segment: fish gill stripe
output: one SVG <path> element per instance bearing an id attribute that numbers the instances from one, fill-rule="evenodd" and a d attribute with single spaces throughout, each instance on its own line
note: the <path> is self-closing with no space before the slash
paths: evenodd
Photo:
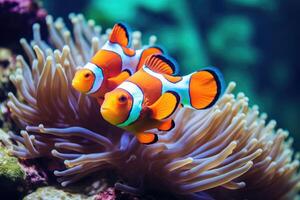
<path id="1" fill-rule="evenodd" d="M 88 62 L 83 68 L 91 70 L 95 77 L 95 79 L 92 87 L 87 94 L 90 94 L 94 93 L 101 87 L 103 79 L 104 78 L 103 75 L 102 69 L 96 65 L 90 62 Z"/>
<path id="2" fill-rule="evenodd" d="M 144 100 L 144 96 L 143 92 L 140 87 L 133 83 L 128 81 L 125 81 L 116 88 L 118 88 L 122 89 L 128 92 L 132 97 L 133 103 L 132 101 L 132 106 L 127 119 L 123 122 L 117 125 L 119 127 L 124 127 L 128 126 L 136 121 L 140 116 L 140 114 L 142 110 L 142 105 Z"/>

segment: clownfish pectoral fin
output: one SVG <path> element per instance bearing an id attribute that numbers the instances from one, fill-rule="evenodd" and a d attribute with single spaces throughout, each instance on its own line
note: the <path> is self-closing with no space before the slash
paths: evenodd
<path id="1" fill-rule="evenodd" d="M 130 44 L 130 34 L 128 29 L 125 24 L 121 23 L 116 23 L 118 24 L 115 24 L 109 36 L 109 42 L 114 43 L 116 43 L 124 47 L 128 47 Z"/>
<path id="2" fill-rule="evenodd" d="M 136 134 L 136 136 L 139 142 L 143 144 L 147 144 L 147 145 L 156 143 L 158 141 L 158 137 L 157 134 L 145 132 L 140 133 Z"/>
<path id="3" fill-rule="evenodd" d="M 117 86 L 121 84 L 123 82 L 128 78 L 130 77 L 130 72 L 126 70 L 125 70 L 121 72 L 118 76 L 109 78 L 108 81 L 109 85 L 112 85 Z"/>
<path id="4" fill-rule="evenodd" d="M 138 71 L 145 63 L 145 61 L 147 58 L 148 57 L 155 54 L 162 54 L 164 53 L 162 49 L 158 47 L 156 47 L 152 46 L 154 47 L 149 47 L 145 49 L 142 51 L 140 59 L 138 64 L 137 69 Z"/>
<path id="5" fill-rule="evenodd" d="M 152 112 L 151 117 L 154 119 L 158 120 L 162 120 L 167 118 L 173 114 L 177 108 L 179 104 L 180 98 L 178 94 L 174 92 L 170 91 L 164 93 L 159 99 L 150 106 L 148 107 Z"/>
<path id="6" fill-rule="evenodd" d="M 224 83 L 222 74 L 215 68 L 210 67 L 197 72 L 191 75 L 189 88 L 190 100 L 191 106 L 196 109 L 205 109 L 210 107 L 215 104 L 215 103 L 221 95 L 224 89 Z"/>
<path id="7" fill-rule="evenodd" d="M 163 74 L 172 75 L 176 73 L 178 67 L 177 66 L 174 61 L 167 57 L 163 55 L 159 54 L 155 54 L 155 55 L 148 56 L 145 62 L 145 66 L 147 66 L 147 67 L 155 72 Z"/>
<path id="8" fill-rule="evenodd" d="M 175 126 L 175 123 L 173 119 L 169 119 L 169 120 L 162 122 L 162 123 L 158 128 L 158 130 L 163 131 L 168 131 L 172 130 Z"/>

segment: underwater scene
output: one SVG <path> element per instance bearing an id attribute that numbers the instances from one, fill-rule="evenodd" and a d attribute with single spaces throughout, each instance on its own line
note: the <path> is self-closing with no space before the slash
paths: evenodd
<path id="1" fill-rule="evenodd" d="M 292 0 L 84 0 L 0 0 L 0 199 L 49 200 L 238 200 L 295 200 L 300 199 L 300 174 L 299 170 L 300 148 L 300 87 L 299 80 L 300 68 L 298 64 L 300 40 L 300 1 Z"/>

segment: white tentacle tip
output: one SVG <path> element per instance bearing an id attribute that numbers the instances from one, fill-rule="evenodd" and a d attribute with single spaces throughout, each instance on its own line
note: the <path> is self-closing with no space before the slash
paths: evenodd
<path id="1" fill-rule="evenodd" d="M 19 40 L 21 44 L 25 44 L 27 42 L 25 38 L 22 38 Z"/>
<path id="2" fill-rule="evenodd" d="M 69 160 L 65 160 L 64 163 L 67 168 L 69 168 L 73 167 L 73 166 Z"/>
<path id="3" fill-rule="evenodd" d="M 39 23 L 34 23 L 33 25 L 33 29 L 39 29 L 40 27 Z"/>
<path id="4" fill-rule="evenodd" d="M 66 187 L 68 184 L 68 182 L 66 181 L 62 182 L 61 185 L 62 187 Z"/>

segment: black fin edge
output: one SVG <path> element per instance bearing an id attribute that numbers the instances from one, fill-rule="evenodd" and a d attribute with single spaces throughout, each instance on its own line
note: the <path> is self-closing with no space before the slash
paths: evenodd
<path id="1" fill-rule="evenodd" d="M 150 145 L 156 143 L 158 140 L 158 135 L 153 133 L 151 133 L 155 135 L 155 137 L 153 141 L 149 143 L 143 143 L 141 144 Z"/>
<path id="2" fill-rule="evenodd" d="M 130 28 L 126 23 L 122 22 L 117 22 L 119 23 L 114 24 L 119 26 L 121 27 L 125 30 L 126 36 L 128 39 L 128 45 L 127 43 L 126 47 L 130 47 L 131 45 L 132 40 L 131 36 L 130 32 L 131 34 L 131 30 Z"/>
<path id="3" fill-rule="evenodd" d="M 212 74 L 215 80 L 216 80 L 217 88 L 217 92 L 214 98 L 210 104 L 203 108 L 201 109 L 206 109 L 212 107 L 217 101 L 223 93 L 224 92 L 224 88 L 225 84 L 224 83 L 224 79 L 222 74 L 219 69 L 218 69 L 215 67 L 208 67 L 199 71 L 206 71 Z"/>
<path id="4" fill-rule="evenodd" d="M 149 61 L 156 58 L 156 59 L 160 59 L 161 60 L 170 66 L 173 72 L 172 73 L 173 75 L 177 73 L 178 71 L 178 66 L 176 62 L 170 57 L 166 55 L 159 54 L 155 54 L 150 56 L 148 62 L 146 62 L 145 65 L 149 67 L 149 64 L 148 63 Z"/>
<path id="5" fill-rule="evenodd" d="M 159 131 L 168 131 L 172 130 L 175 126 L 175 123 L 173 119 L 172 119 L 171 123 L 171 127 L 169 129 L 165 130 L 163 130 L 158 128 Z"/>
<path id="6" fill-rule="evenodd" d="M 172 115 L 178 107 L 178 106 L 180 102 L 180 97 L 176 92 L 172 91 L 167 91 L 164 93 L 169 93 L 173 94 L 176 98 L 176 102 L 177 101 L 175 106 L 173 110 L 167 117 L 166 117 L 162 119 L 166 119 Z"/>

